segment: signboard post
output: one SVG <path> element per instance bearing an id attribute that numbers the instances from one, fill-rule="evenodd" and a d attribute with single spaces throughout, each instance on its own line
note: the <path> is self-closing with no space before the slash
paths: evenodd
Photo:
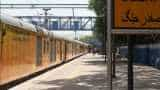
<path id="1" fill-rule="evenodd" d="M 113 17 L 112 18 L 113 23 L 112 24 L 112 34 L 126 34 L 128 37 L 128 90 L 133 90 L 134 87 L 133 82 L 134 82 L 133 75 L 133 49 L 134 39 L 133 35 L 139 34 L 146 34 L 160 33 L 160 11 L 159 13 L 160 7 L 160 0 L 113 0 L 112 3 L 113 6 L 111 7 L 113 8 L 112 13 Z M 110 0 L 108 0 L 109 3 Z M 109 11 L 108 13 L 110 13 Z M 132 35 L 130 35 L 131 33 Z M 111 24 L 111 21 L 110 22 Z"/>
<path id="2" fill-rule="evenodd" d="M 128 38 L 128 90 L 134 90 L 134 77 L 133 74 L 134 76 L 133 72 L 134 74 L 133 69 L 133 52 L 134 42 L 134 38 L 135 37 L 131 36 L 126 37 Z"/>

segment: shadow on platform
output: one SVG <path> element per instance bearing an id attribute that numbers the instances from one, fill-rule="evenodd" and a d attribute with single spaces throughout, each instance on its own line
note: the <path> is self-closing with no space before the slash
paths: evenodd
<path id="1" fill-rule="evenodd" d="M 71 79 L 63 79 L 51 81 L 44 82 L 40 82 L 37 84 L 49 84 L 54 86 L 52 88 L 42 89 L 45 90 L 106 90 L 107 86 L 106 88 L 106 82 L 104 74 L 97 74 L 95 75 L 86 75 Z"/>
<path id="2" fill-rule="evenodd" d="M 94 70 L 90 70 L 92 71 L 88 71 L 92 73 L 88 75 L 83 75 L 70 79 L 61 79 L 50 81 L 42 81 L 38 82 L 38 84 L 49 85 L 49 86 L 52 85 L 52 87 L 51 88 L 43 89 L 44 90 L 106 90 L 107 86 L 106 79 L 107 79 L 106 77 L 106 73 L 105 71 L 97 70 L 99 71 Z M 95 66 L 102 66 L 102 69 L 105 65 L 105 63 L 102 58 L 103 57 L 90 58 L 90 57 L 88 58 L 82 58 L 85 59 L 93 59 L 91 60 L 85 61 L 84 59 L 83 63 L 84 65 Z"/>
<path id="3" fill-rule="evenodd" d="M 160 90 L 160 70 L 158 70 L 154 68 L 148 66 L 140 65 L 135 65 L 134 68 L 134 86 L 135 90 Z M 127 65 L 123 63 L 122 65 L 122 63 L 118 65 L 117 68 L 117 77 L 118 78 L 114 79 L 114 86 L 116 86 L 116 89 L 114 90 L 127 90 Z M 120 89 L 117 89 L 118 88 Z"/>
<path id="4" fill-rule="evenodd" d="M 40 81 L 36 83 L 43 86 L 46 86 L 44 85 L 51 86 L 42 90 L 107 90 L 107 76 L 105 71 L 104 71 L 102 70 L 96 70 L 92 69 L 94 70 L 88 71 L 92 73 L 91 74 L 85 75 L 82 74 L 82 75 L 69 79 L 61 79 L 46 81 Z M 160 90 L 160 70 L 155 69 L 151 67 L 139 65 L 135 65 L 134 68 L 135 75 L 134 76 L 135 81 L 134 84 L 135 90 Z M 121 64 L 117 64 L 116 69 L 117 73 L 116 76 L 117 76 L 113 81 L 113 86 L 114 90 L 127 90 L 127 67 L 126 63 L 120 62 L 119 63 Z M 95 66 L 98 68 L 104 68 L 104 70 L 106 69 L 106 64 L 103 59 L 102 57 L 86 57 L 82 59 L 88 59 L 81 62 L 84 62 L 81 64 L 88 66 Z M 91 59 L 93 60 L 88 60 Z M 53 76 L 54 78 L 54 75 Z"/>

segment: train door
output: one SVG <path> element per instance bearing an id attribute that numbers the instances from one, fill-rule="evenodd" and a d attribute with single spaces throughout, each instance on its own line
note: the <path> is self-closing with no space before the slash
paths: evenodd
<path id="1" fill-rule="evenodd" d="M 63 39 L 62 44 L 62 60 L 65 61 L 65 41 Z"/>
<path id="2" fill-rule="evenodd" d="M 5 30 L 3 30 L 3 24 L 0 24 L 0 60 L 2 60 L 2 55 L 3 43 L 3 38 L 5 35 Z"/>
<path id="3" fill-rule="evenodd" d="M 51 40 L 51 46 L 50 59 L 51 63 L 52 62 L 56 61 L 56 45 L 55 40 Z"/>
<path id="4" fill-rule="evenodd" d="M 3 66 L 1 65 L 3 65 L 2 62 L 2 56 L 1 58 L 2 54 L 2 28 L 0 26 L 0 69 L 1 71 Z M 0 84 L 1 82 L 1 78 L 2 80 L 1 76 L 2 76 L 0 72 Z M 1 24 L 0 23 L 0 25 L 1 25 Z"/>
<path id="5" fill-rule="evenodd" d="M 68 51 L 67 46 L 67 41 L 65 41 L 65 47 L 64 45 L 65 50 L 65 54 L 64 52 L 65 57 L 64 58 L 66 62 L 68 56 L 68 52 L 66 51 Z"/>
<path id="6" fill-rule="evenodd" d="M 60 47 L 59 40 L 56 40 L 56 60 L 59 61 L 60 61 Z"/>
<path id="7" fill-rule="evenodd" d="M 36 49 L 37 52 L 36 53 L 37 57 L 36 55 L 37 59 L 36 62 L 37 66 L 41 65 L 42 63 L 42 37 L 41 36 L 37 36 L 37 51 Z"/>
<path id="8" fill-rule="evenodd" d="M 74 43 L 72 43 L 72 57 L 74 56 L 74 52 L 75 46 L 74 48 Z"/>
<path id="9" fill-rule="evenodd" d="M 73 43 L 71 43 L 71 58 L 73 55 Z"/>
<path id="10" fill-rule="evenodd" d="M 2 28 L 0 28 L 0 60 L 3 60 L 1 59 L 2 51 Z"/>
<path id="11" fill-rule="evenodd" d="M 66 48 L 65 39 L 63 42 L 63 59 L 65 62 L 66 58 Z"/>
<path id="12" fill-rule="evenodd" d="M 63 39 L 62 44 L 62 60 L 65 61 L 65 41 Z"/>
<path id="13" fill-rule="evenodd" d="M 69 53 L 69 58 L 70 60 L 72 54 L 72 50 L 71 46 L 72 48 L 71 43 L 70 41 L 68 44 L 68 48 L 67 46 Z"/>
<path id="14" fill-rule="evenodd" d="M 61 39 L 60 41 L 60 59 L 62 62 L 63 57 L 62 59 L 62 44 L 63 46 Z"/>

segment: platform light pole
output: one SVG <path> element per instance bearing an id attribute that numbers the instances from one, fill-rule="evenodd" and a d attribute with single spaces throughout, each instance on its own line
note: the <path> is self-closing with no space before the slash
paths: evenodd
<path id="1" fill-rule="evenodd" d="M 73 24 L 74 25 L 74 28 L 73 29 L 74 29 L 75 37 L 74 36 L 75 40 L 79 39 L 77 38 L 77 31 L 75 25 Z M 73 19 L 75 16 L 74 8 L 72 8 Z M 74 22 L 73 22 L 74 23 Z"/>
<path id="2" fill-rule="evenodd" d="M 45 17 L 44 22 L 44 26 L 47 30 L 48 28 L 48 16 L 47 18 L 48 14 L 48 11 L 52 9 L 50 8 L 43 8 Z"/>

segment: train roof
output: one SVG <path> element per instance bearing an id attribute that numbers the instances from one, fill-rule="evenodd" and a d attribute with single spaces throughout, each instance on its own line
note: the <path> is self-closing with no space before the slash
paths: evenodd
<path id="1" fill-rule="evenodd" d="M 30 31 L 37 32 L 37 35 L 40 31 L 40 34 L 47 36 L 52 37 L 63 40 L 69 41 L 75 43 L 77 43 L 82 45 L 89 46 L 89 44 L 84 43 L 80 41 L 67 38 L 66 37 L 54 34 L 54 32 L 52 31 L 48 31 L 47 29 L 37 26 L 34 25 L 29 23 L 13 17 L 5 14 L 4 13 L 0 13 L 0 21 L 9 25 L 15 26 L 21 28 L 26 29 L 24 30 Z"/>
<path id="2" fill-rule="evenodd" d="M 69 38 L 59 35 L 55 34 L 53 31 L 49 31 L 49 34 L 53 37 L 57 39 L 66 40 L 66 41 L 75 42 L 75 40 Z"/>
<path id="3" fill-rule="evenodd" d="M 83 45 L 88 46 L 90 45 L 83 42 L 76 40 L 68 38 L 63 36 L 57 35 L 52 31 L 49 31 L 50 38 L 51 37 L 52 37 L 63 40 L 70 41 L 70 42 L 77 43 Z"/>
<path id="4" fill-rule="evenodd" d="M 9 25 L 15 26 L 21 28 L 26 29 L 24 30 L 32 31 L 36 32 L 36 30 L 35 26 L 26 22 L 21 20 L 8 15 L 3 13 L 0 13 L 0 21 Z"/>

